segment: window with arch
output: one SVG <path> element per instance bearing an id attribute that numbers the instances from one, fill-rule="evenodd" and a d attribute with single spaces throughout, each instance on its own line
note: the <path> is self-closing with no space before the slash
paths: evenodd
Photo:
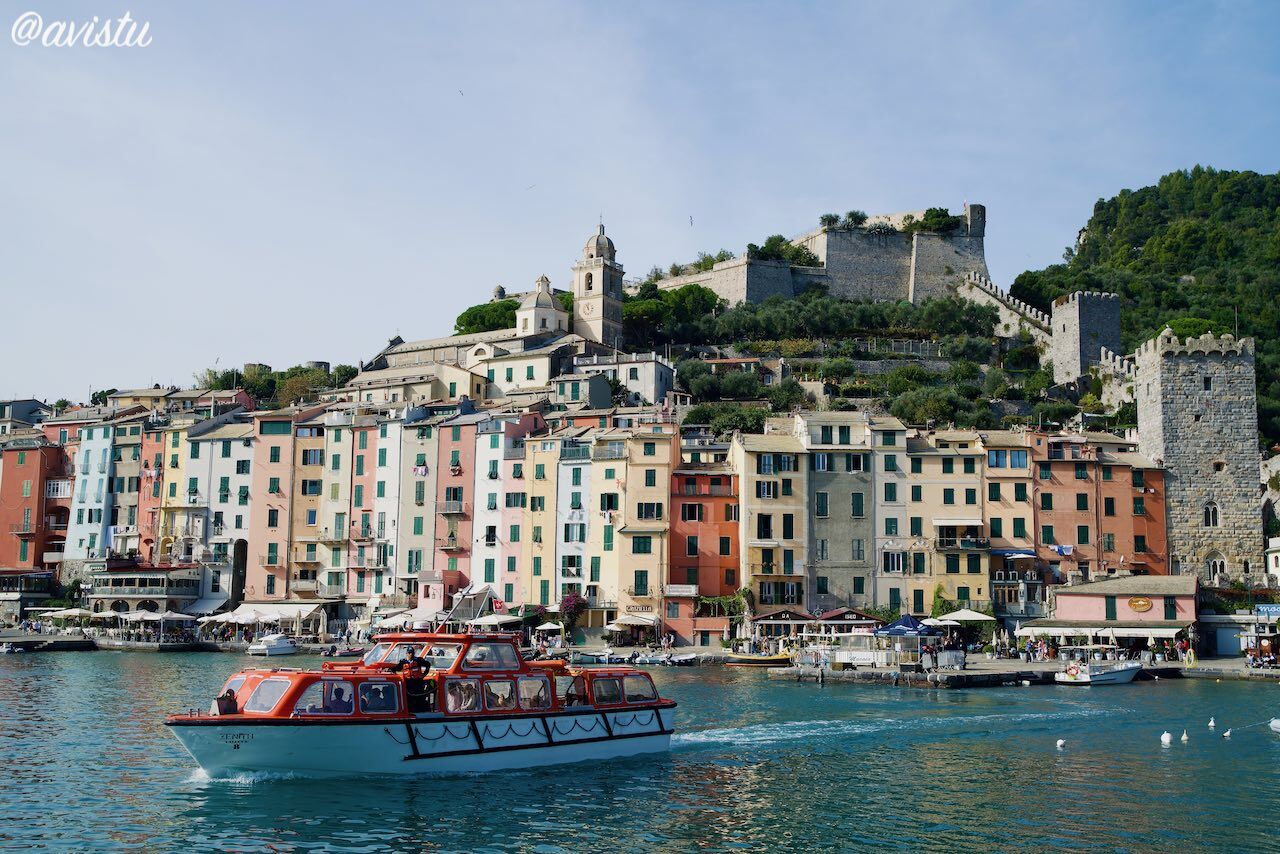
<path id="1" fill-rule="evenodd" d="M 1204 506 L 1203 515 L 1203 526 L 1215 528 L 1219 526 L 1219 513 L 1218 506 L 1213 502 L 1209 502 Z"/>
<path id="2" fill-rule="evenodd" d="M 593 274 L 589 272 L 585 276 L 585 291 L 593 291 Z"/>
<path id="3" fill-rule="evenodd" d="M 1207 562 L 1210 578 L 1216 582 L 1218 578 L 1226 572 L 1226 561 L 1220 553 L 1216 552 L 1212 552 L 1207 558 Z"/>

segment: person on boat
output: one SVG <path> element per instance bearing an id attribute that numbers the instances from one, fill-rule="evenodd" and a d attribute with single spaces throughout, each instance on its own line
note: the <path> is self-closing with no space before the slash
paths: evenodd
<path id="1" fill-rule="evenodd" d="M 345 695 L 343 686 L 339 685 L 334 687 L 325 711 L 344 714 L 350 713 L 353 709 L 352 700 Z"/>

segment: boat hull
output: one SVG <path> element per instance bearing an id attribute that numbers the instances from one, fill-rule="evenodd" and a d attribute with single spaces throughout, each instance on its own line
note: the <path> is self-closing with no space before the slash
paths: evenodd
<path id="1" fill-rule="evenodd" d="M 668 751 L 675 713 L 674 706 L 632 710 L 600 711 L 479 719 L 405 718 L 360 722 L 301 722 L 295 719 L 236 720 L 226 723 L 169 721 L 174 734 L 201 767 L 214 778 L 262 772 L 311 777 L 334 777 L 364 775 L 452 775 L 611 759 Z"/>
<path id="2" fill-rule="evenodd" d="M 1091 668 L 1080 667 L 1078 674 L 1073 675 L 1065 671 L 1054 674 L 1055 681 L 1059 684 L 1078 685 L 1093 685 L 1126 684 L 1132 682 L 1142 669 L 1141 665 L 1135 662 L 1133 666 L 1113 668 L 1094 672 Z"/>
<path id="3" fill-rule="evenodd" d="M 261 647 L 255 648 L 251 645 L 246 651 L 246 655 L 269 657 L 291 655 L 297 654 L 299 650 L 296 646 L 284 647 L 271 647 L 263 648 Z"/>

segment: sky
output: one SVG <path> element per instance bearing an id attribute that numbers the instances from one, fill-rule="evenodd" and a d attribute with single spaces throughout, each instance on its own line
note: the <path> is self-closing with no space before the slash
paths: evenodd
<path id="1" fill-rule="evenodd" d="M 601 216 L 629 276 L 724 248 L 737 252 L 773 233 L 802 234 L 827 211 L 882 213 L 979 202 L 988 206 L 986 253 L 993 280 L 1006 288 L 1019 272 L 1058 262 L 1098 200 L 1196 164 L 1273 173 L 1280 169 L 1280 3 L 751 2 L 517 3 L 143 2 L 139 0 L 0 0 L 0 398 L 87 399 L 93 389 L 191 383 L 198 370 L 260 361 L 281 369 L 308 360 L 357 364 L 398 334 L 408 340 L 449 334 L 460 310 L 489 298 L 495 285 L 522 292 L 544 273 L 560 288 Z M 10 27 L 27 10 L 50 22 L 132 17 L 149 23 L 150 45 L 136 48 L 18 46 Z"/>

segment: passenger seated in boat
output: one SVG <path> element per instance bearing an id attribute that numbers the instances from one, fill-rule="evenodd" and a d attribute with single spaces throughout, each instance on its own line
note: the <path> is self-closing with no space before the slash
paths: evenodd
<path id="1" fill-rule="evenodd" d="M 514 683 L 509 680 L 491 680 L 484 684 L 485 703 L 487 709 L 495 711 L 514 709 L 516 705 L 514 689 Z"/>
<path id="2" fill-rule="evenodd" d="M 567 707 L 587 705 L 587 698 L 584 678 L 579 676 L 574 678 L 566 691 L 564 699 L 564 703 Z"/>
<path id="3" fill-rule="evenodd" d="M 217 713 L 220 715 L 230 715 L 237 714 L 238 710 L 236 702 L 236 696 L 234 690 L 228 688 L 224 693 L 218 697 L 216 701 Z"/>
<path id="4" fill-rule="evenodd" d="M 447 711 L 452 712 L 479 711 L 479 693 L 477 689 L 475 680 L 450 680 L 447 686 L 446 693 Z"/>
<path id="5" fill-rule="evenodd" d="M 335 686 L 329 699 L 325 704 L 324 711 L 330 713 L 349 714 L 353 709 L 352 699 L 346 696 L 342 686 Z"/>

